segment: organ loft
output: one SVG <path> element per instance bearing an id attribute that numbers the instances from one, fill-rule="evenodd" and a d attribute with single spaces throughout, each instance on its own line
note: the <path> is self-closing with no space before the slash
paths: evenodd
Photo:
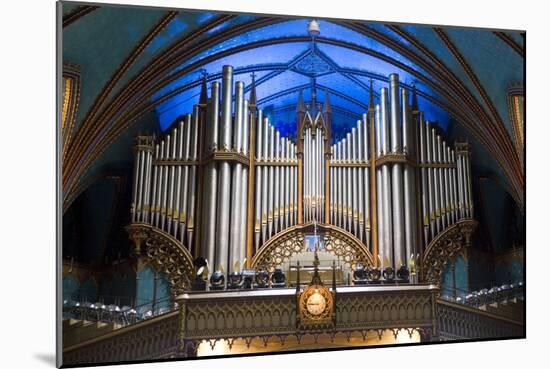
<path id="1" fill-rule="evenodd" d="M 174 117 L 160 130 L 141 128 L 123 150 L 133 154 L 126 222 L 119 227 L 131 243 L 127 257 L 112 256 L 112 268 L 127 268 L 139 286 L 148 277 L 151 283 L 142 298 L 138 286 L 131 298 L 97 302 L 65 300 L 66 326 L 78 321 L 101 321 L 110 326 L 102 334 L 67 330 L 64 352 L 66 363 L 97 363 L 124 360 L 186 357 L 308 349 L 519 336 L 525 327 L 519 321 L 488 306 L 522 301 L 523 283 L 518 279 L 498 286 L 475 280 L 476 243 L 487 230 L 485 210 L 479 210 L 474 167 L 477 158 L 470 138 L 454 134 L 420 107 L 428 94 L 398 73 L 365 75 L 359 94 L 348 99 L 324 78 L 338 67 L 326 57 L 319 21 L 307 21 L 306 50 L 287 67 L 308 77 L 306 83 L 296 87 L 284 115 L 278 115 L 260 87 L 271 77 L 257 69 L 223 63 L 187 83 L 197 91 L 187 99 L 189 109 Z M 353 101 L 365 109 L 342 123 L 342 104 Z"/>

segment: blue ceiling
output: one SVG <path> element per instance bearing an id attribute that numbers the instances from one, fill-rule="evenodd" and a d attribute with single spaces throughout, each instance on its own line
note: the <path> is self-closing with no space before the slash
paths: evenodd
<path id="1" fill-rule="evenodd" d="M 453 91 L 442 93 L 441 82 L 434 80 L 433 73 L 420 66 L 409 55 L 389 46 L 392 42 L 421 56 L 423 51 L 386 25 L 368 22 L 356 22 L 361 26 L 387 37 L 390 42 L 384 43 L 337 20 L 319 20 L 321 33 L 313 46 L 307 31 L 308 19 L 278 19 L 265 25 L 238 33 L 229 32 L 239 26 L 261 20 L 261 16 L 235 15 L 196 37 L 193 42 L 206 42 L 213 37 L 220 37 L 220 42 L 180 60 L 158 76 L 156 88 L 145 97 L 156 113 L 158 120 L 149 122 L 151 130 L 166 129 L 179 115 L 191 112 L 199 97 L 201 77 L 205 71 L 209 82 L 220 79 L 222 66 L 228 63 L 234 67 L 236 79 L 250 86 L 252 72 L 256 74 L 258 104 L 281 130 L 291 133 L 295 124 L 295 108 L 298 92 L 302 89 L 306 100 L 311 99 L 312 76 L 316 81 L 318 101 L 324 101 L 325 90 L 329 92 L 333 111 L 334 138 L 343 136 L 367 108 L 369 99 L 368 86 L 372 79 L 376 103 L 380 88 L 388 85 L 389 73 L 398 73 L 403 86 L 410 88 L 414 83 L 419 93 L 419 105 L 428 120 L 436 122 L 446 131 L 468 134 L 468 129 L 455 129 L 458 123 L 457 114 L 475 120 Z M 168 12 L 160 9 L 101 6 L 63 29 L 63 60 L 80 66 L 82 83 L 76 125 L 77 129 L 110 79 L 143 38 Z M 454 28 L 444 28 L 447 34 L 477 76 L 512 140 L 512 127 L 508 113 L 507 91 L 510 86 L 523 85 L 524 58 L 489 30 Z M 105 108 L 146 67 L 188 35 L 204 27 L 221 14 L 182 10 L 151 40 L 112 87 L 100 108 Z M 460 81 L 483 109 L 490 109 L 463 68 L 431 26 L 401 25 L 400 27 L 436 56 Z M 525 40 L 518 31 L 505 33 L 522 48 Z M 492 157 L 487 164 L 497 175 L 502 176 L 502 169 Z M 101 154 L 90 167 L 102 165 L 108 158 Z M 77 6 L 64 3 L 64 13 L 71 13 Z M 441 68 L 426 57 L 426 64 L 435 71 Z M 108 126 L 101 134 L 116 142 L 117 135 L 109 136 Z M 483 145 L 471 134 L 471 142 L 475 145 Z"/>

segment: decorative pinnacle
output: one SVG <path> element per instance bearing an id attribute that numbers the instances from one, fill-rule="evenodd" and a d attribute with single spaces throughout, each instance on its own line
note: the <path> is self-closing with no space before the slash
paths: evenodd
<path id="1" fill-rule="evenodd" d="M 305 112 L 305 109 L 303 97 L 303 92 L 304 91 L 300 90 L 298 98 L 297 108 L 297 112 Z"/>
<path id="2" fill-rule="evenodd" d="M 418 112 L 418 100 L 417 98 L 416 85 L 414 81 L 412 84 L 412 111 L 414 112 Z"/>
<path id="3" fill-rule="evenodd" d="M 326 113 L 332 113 L 332 110 L 330 102 L 329 94 L 327 90 L 325 88 L 325 96 L 324 111 Z"/>
<path id="4" fill-rule="evenodd" d="M 250 92 L 249 101 L 250 105 L 252 105 L 256 106 L 257 100 L 256 90 L 255 79 L 255 75 L 254 71 L 251 75 L 252 80 L 251 83 L 251 88 Z"/>
<path id="5" fill-rule="evenodd" d="M 370 78 L 369 96 L 369 110 L 374 110 L 374 101 L 373 84 L 373 80 L 371 79 Z"/>
<path id="6" fill-rule="evenodd" d="M 208 74 L 205 69 L 201 70 L 202 78 L 201 89 L 199 103 L 202 104 L 206 104 L 207 102 L 208 97 L 207 92 L 207 78 Z"/>

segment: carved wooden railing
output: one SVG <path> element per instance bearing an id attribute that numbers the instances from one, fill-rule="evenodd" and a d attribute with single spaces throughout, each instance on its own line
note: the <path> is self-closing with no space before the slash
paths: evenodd
<path id="1" fill-rule="evenodd" d="M 438 300 L 438 314 L 439 336 L 441 340 L 483 339 L 488 338 L 518 338 L 525 337 L 525 327 L 523 323 L 500 316 L 478 309 L 442 300 Z"/>
<path id="2" fill-rule="evenodd" d="M 205 340 L 212 345 L 223 339 L 231 346 L 236 339 L 244 340 L 248 346 L 253 339 L 261 338 L 266 346 L 269 341 L 279 342 L 283 346 L 287 337 L 292 336 L 299 340 L 305 335 L 329 335 L 333 341 L 335 335 L 350 337 L 354 333 L 362 333 L 364 341 L 369 332 L 376 332 L 380 338 L 388 329 L 396 336 L 400 329 L 406 329 L 411 335 L 415 330 L 423 340 L 437 340 L 437 288 L 431 285 L 389 286 L 382 285 L 359 287 L 338 287 L 336 298 L 336 320 L 334 329 L 301 331 L 297 328 L 296 315 L 296 289 L 271 289 L 247 291 L 227 291 L 183 294 L 177 298 L 180 305 L 179 312 L 171 312 L 134 325 L 122 328 L 105 335 L 64 349 L 63 361 L 64 365 L 75 364 L 92 364 L 127 361 L 194 356 L 199 344 Z"/>
<path id="3" fill-rule="evenodd" d="M 175 357 L 178 339 L 178 310 L 119 329 L 79 344 L 64 348 L 62 361 L 64 365 L 104 364 L 125 361 L 138 361 Z"/>

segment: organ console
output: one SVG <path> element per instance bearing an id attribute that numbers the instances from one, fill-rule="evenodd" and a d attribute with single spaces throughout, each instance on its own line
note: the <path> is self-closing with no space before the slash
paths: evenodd
<path id="1" fill-rule="evenodd" d="M 311 102 L 305 103 L 301 91 L 298 98 L 296 138 L 283 136 L 257 106 L 254 76 L 250 88 L 250 100 L 245 99 L 245 87 L 242 81 L 234 82 L 232 66 L 223 66 L 222 82 L 212 81 L 209 90 L 204 76 L 200 100 L 191 113 L 178 118 L 161 137 L 140 134 L 136 137 L 131 214 L 131 224 L 145 223 L 172 236 L 192 255 L 205 257 L 213 267 L 209 271 L 224 270 L 235 273 L 234 262 L 248 260 L 246 267 L 250 267 L 252 258 L 264 245 L 288 230 L 314 223 L 333 227 L 362 243 L 372 255 L 372 262 L 362 261 L 365 266 L 391 267 L 398 270 L 422 251 L 439 234 L 461 220 L 473 218 L 472 180 L 469 143 L 455 142 L 454 147 L 447 143 L 438 127 L 425 119 L 423 112 L 419 111 L 415 89 L 400 88 L 398 74 L 389 75 L 389 89 L 382 86 L 378 105 L 374 101 L 371 82 L 369 108 L 340 140 L 332 140 L 331 123 L 332 110 L 327 92 L 323 104 L 317 102 L 314 88 Z"/>

